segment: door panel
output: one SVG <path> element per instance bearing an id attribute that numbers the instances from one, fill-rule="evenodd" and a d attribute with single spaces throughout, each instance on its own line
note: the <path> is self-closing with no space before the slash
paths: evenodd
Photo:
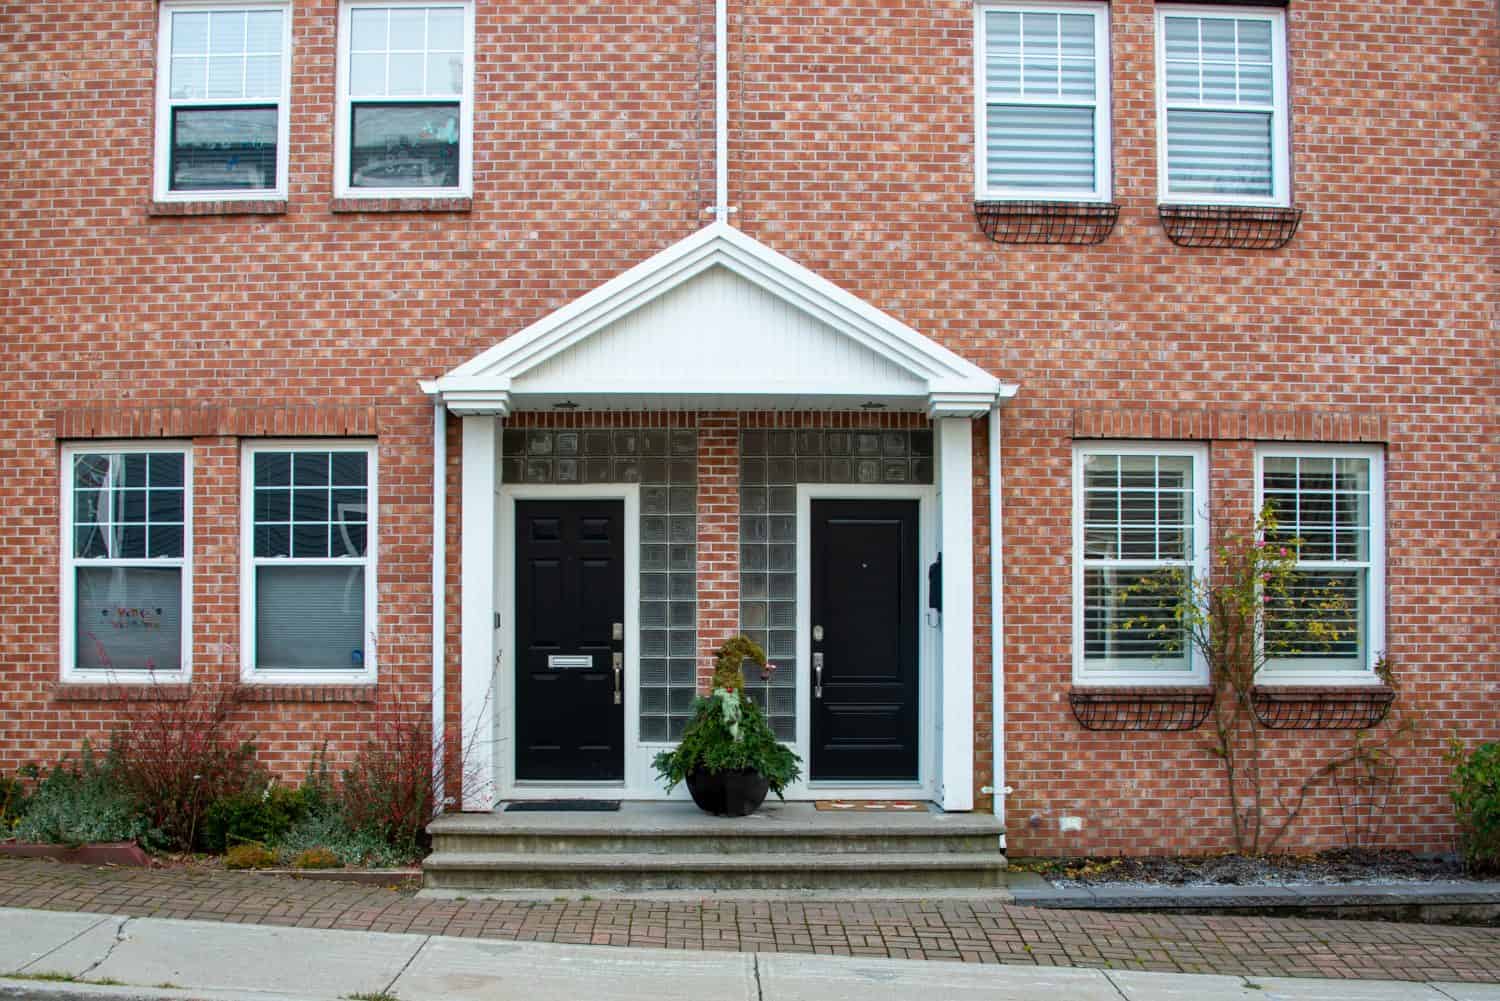
<path id="1" fill-rule="evenodd" d="M 814 665 L 822 658 L 821 695 L 817 690 L 819 672 L 814 671 L 810 777 L 815 780 L 918 780 L 919 712 L 918 505 L 916 501 L 813 501 L 811 504 L 811 580 Z"/>
<path id="2" fill-rule="evenodd" d="M 611 660 L 624 644 L 613 639 L 613 624 L 624 622 L 624 504 L 620 500 L 517 501 L 516 506 L 516 778 L 523 781 L 622 780 L 624 773 L 624 707 L 615 701 L 616 682 Z"/>

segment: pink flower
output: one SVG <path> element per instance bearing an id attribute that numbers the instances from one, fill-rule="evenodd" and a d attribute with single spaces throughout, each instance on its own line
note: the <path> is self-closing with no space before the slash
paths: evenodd
<path id="1" fill-rule="evenodd" d="M 1286 557 L 1289 555 L 1289 551 L 1283 546 L 1279 551 L 1279 555 L 1282 557 Z"/>

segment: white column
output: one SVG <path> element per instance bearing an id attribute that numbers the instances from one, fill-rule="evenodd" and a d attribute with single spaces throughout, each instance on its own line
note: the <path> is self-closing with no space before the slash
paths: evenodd
<path id="1" fill-rule="evenodd" d="M 936 428 L 940 498 L 940 548 L 942 555 L 942 625 L 941 744 L 940 805 L 948 811 L 967 811 L 973 808 L 974 727 L 973 722 L 974 604 L 972 420 L 967 417 L 937 419 Z"/>
<path id="2" fill-rule="evenodd" d="M 493 415 L 476 415 L 462 418 L 461 571 L 461 678 L 463 791 L 461 809 L 488 812 L 495 806 L 496 747 L 495 718 L 497 692 L 495 629 L 496 493 L 499 480 L 499 420 Z"/>

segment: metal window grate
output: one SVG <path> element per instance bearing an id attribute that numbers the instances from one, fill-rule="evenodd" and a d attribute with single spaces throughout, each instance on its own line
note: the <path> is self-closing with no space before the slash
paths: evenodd
<path id="1" fill-rule="evenodd" d="M 1201 248 L 1272 250 L 1286 246 L 1296 233 L 1304 211 L 1300 208 L 1188 205 L 1164 205 L 1159 205 L 1159 219 L 1168 237 L 1179 246 Z"/>
<path id="2" fill-rule="evenodd" d="M 1212 689 L 1111 691 L 1072 691 L 1069 695 L 1069 703 L 1075 717 L 1085 729 L 1096 731 L 1184 731 L 1196 729 L 1207 717 L 1215 700 Z"/>
<path id="3" fill-rule="evenodd" d="M 1089 245 L 1101 243 L 1111 232 L 1118 218 L 1119 205 L 1111 203 L 1084 203 L 1037 201 L 981 201 L 975 203 L 975 211 L 981 229 L 988 238 L 998 243 L 1021 244 L 1058 244 Z"/>
<path id="4" fill-rule="evenodd" d="M 1377 687 L 1345 690 L 1307 689 L 1291 689 L 1285 690 L 1258 688 L 1252 692 L 1252 705 L 1260 723 L 1270 729 L 1370 729 L 1386 719 L 1396 694 L 1391 688 Z"/>

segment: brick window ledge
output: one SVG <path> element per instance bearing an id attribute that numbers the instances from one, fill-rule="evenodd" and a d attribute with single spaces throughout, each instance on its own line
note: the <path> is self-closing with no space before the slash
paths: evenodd
<path id="1" fill-rule="evenodd" d="M 99 682 L 95 683 L 57 683 L 52 690 L 52 700 L 58 702 L 147 702 L 188 701 L 191 697 L 191 684 L 178 682 L 152 684 L 148 683 L 122 682 L 116 683 Z"/>
<path id="2" fill-rule="evenodd" d="M 341 685 L 326 685 L 316 684 L 292 685 L 280 684 L 276 685 L 251 683 L 240 686 L 239 693 L 241 701 L 263 703 L 374 703 L 377 696 L 377 686 L 373 684 Z"/>
<path id="3" fill-rule="evenodd" d="M 1102 687 L 1076 686 L 1069 692 L 1068 701 L 1075 718 L 1084 729 L 1096 731 L 1184 731 L 1196 729 L 1207 717 L 1214 703 L 1214 692 L 1208 685 L 1195 686 L 1136 686 Z"/>
<path id="4" fill-rule="evenodd" d="M 334 213 L 466 213 L 472 211 L 473 201 L 472 197 L 419 197 L 415 198 L 336 198 L 330 203 L 329 210 Z"/>
<path id="5" fill-rule="evenodd" d="M 147 215 L 155 217 L 224 216 L 231 215 L 285 215 L 288 210 L 288 202 L 284 199 L 270 200 L 223 200 L 183 201 L 152 201 L 147 203 Z"/>

